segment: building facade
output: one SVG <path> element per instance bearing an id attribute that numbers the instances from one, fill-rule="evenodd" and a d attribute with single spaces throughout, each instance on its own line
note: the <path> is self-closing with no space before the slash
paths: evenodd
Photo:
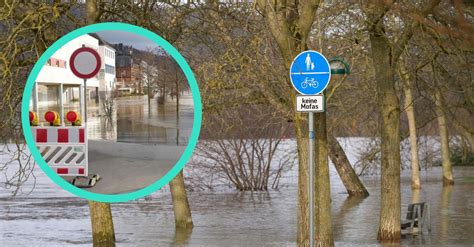
<path id="1" fill-rule="evenodd" d="M 116 57 L 115 53 L 115 49 L 110 45 L 103 41 L 99 40 L 99 52 L 102 62 L 101 68 L 99 74 L 99 81 L 100 87 L 99 95 L 101 99 L 109 97 L 115 88 L 116 76 L 115 57 Z"/>
<path id="2" fill-rule="evenodd" d="M 42 68 L 36 80 L 30 103 L 31 109 L 38 114 L 40 121 L 44 121 L 43 117 L 46 111 L 58 111 L 64 123 L 64 113 L 70 110 L 83 111 L 80 102 L 84 102 L 84 98 L 87 99 L 87 104 L 99 102 L 99 98 L 100 92 L 105 92 L 113 88 L 115 80 L 115 63 L 114 48 L 105 44 L 101 44 L 100 40 L 92 35 L 83 35 L 72 40 L 56 51 Z M 87 80 L 87 88 L 85 96 L 83 88 L 84 80 L 75 76 L 70 69 L 69 60 L 73 52 L 83 46 L 89 47 L 95 50 L 100 54 L 102 62 L 101 72 L 94 77 Z"/>
<path id="3" fill-rule="evenodd" d="M 117 86 L 116 88 L 120 93 L 125 94 L 135 93 L 139 94 L 143 93 L 142 78 L 142 69 L 141 62 L 134 58 L 133 47 L 131 46 L 124 45 L 122 43 L 114 45 L 116 52 L 116 78 Z"/>

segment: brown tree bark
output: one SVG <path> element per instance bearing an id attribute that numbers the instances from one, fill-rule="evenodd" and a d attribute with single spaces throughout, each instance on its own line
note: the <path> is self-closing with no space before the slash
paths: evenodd
<path id="1" fill-rule="evenodd" d="M 378 239 L 382 242 L 390 242 L 399 241 L 401 237 L 401 232 L 400 218 L 401 214 L 400 181 L 400 145 L 399 122 L 400 113 L 399 100 L 396 93 L 393 67 L 392 52 L 392 47 L 385 33 L 385 28 L 383 22 L 383 17 L 388 8 L 376 1 L 371 1 L 365 10 L 368 17 L 369 40 L 371 47 L 370 53 L 375 71 L 375 78 L 377 89 L 377 95 L 381 143 L 381 193 L 380 222 L 378 233 Z"/>
<path id="2" fill-rule="evenodd" d="M 297 146 L 298 156 L 298 199 L 297 222 L 298 222 L 297 229 L 297 242 L 298 246 L 309 246 L 309 201 L 308 192 L 309 188 L 308 183 L 309 176 L 308 159 L 308 123 L 307 118 L 304 118 L 303 114 L 299 113 L 295 113 L 295 126 Z"/>
<path id="3" fill-rule="evenodd" d="M 314 128 L 315 132 L 315 157 L 316 165 L 314 190 L 316 193 L 315 208 L 316 240 L 317 246 L 334 246 L 332 230 L 331 215 L 330 179 L 329 175 L 328 158 L 327 125 L 326 127 L 326 112 L 315 114 L 315 124 Z"/>
<path id="4" fill-rule="evenodd" d="M 391 56 L 390 51 L 390 47 L 385 37 L 381 37 L 376 33 L 371 33 L 370 38 L 372 53 L 372 57 L 375 69 L 378 97 L 381 133 L 381 202 L 380 223 L 378 233 L 378 239 L 382 241 L 399 240 L 401 236 L 400 231 L 401 200 L 400 195 L 400 144 L 399 123 L 400 113 L 399 102 L 394 84 L 393 71 L 390 60 Z"/>
<path id="5" fill-rule="evenodd" d="M 400 230 L 401 200 L 400 195 L 400 144 L 399 123 L 400 113 L 399 102 L 394 83 L 393 70 L 390 59 L 391 57 L 390 46 L 385 36 L 380 35 L 381 29 L 377 29 L 370 32 L 371 53 L 375 71 L 375 77 L 377 85 L 380 120 L 381 148 L 381 200 L 380 223 L 378 233 L 378 239 L 383 241 L 400 240 Z"/>
<path id="6" fill-rule="evenodd" d="M 169 183 L 170 187 L 172 198 L 175 217 L 175 224 L 176 228 L 193 228 L 193 223 L 191 215 L 191 211 L 190 209 L 186 191 L 184 181 L 183 171 L 180 171 L 176 177 Z"/>
<path id="7" fill-rule="evenodd" d="M 90 217 L 91 221 L 92 229 L 93 242 L 94 246 L 115 246 L 115 236 L 110 205 L 111 204 L 92 201 L 88 201 L 90 212 Z"/>
<path id="8" fill-rule="evenodd" d="M 351 196 L 357 196 L 366 197 L 370 195 L 367 190 L 358 177 L 350 163 L 345 153 L 337 139 L 332 135 L 328 135 L 329 156 L 333 163 L 350 197 Z"/>

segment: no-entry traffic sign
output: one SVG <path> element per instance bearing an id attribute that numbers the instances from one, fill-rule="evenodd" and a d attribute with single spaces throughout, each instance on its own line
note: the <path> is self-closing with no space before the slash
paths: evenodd
<path id="1" fill-rule="evenodd" d="M 101 62 L 100 55 L 94 49 L 87 47 L 81 47 L 73 52 L 70 58 L 69 62 L 72 73 L 78 77 L 84 79 L 88 79 L 94 77 L 99 71 L 101 66 Z"/>
<path id="2" fill-rule="evenodd" d="M 294 88 L 300 93 L 304 95 L 315 95 L 321 93 L 327 86 L 331 75 L 330 70 L 330 66 L 328 60 L 320 53 L 316 51 L 310 50 L 309 51 L 305 51 L 296 56 L 290 67 L 290 79 Z"/>

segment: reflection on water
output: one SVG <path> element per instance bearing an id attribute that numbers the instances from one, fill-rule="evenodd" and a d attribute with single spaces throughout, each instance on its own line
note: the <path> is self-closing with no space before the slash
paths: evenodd
<path id="1" fill-rule="evenodd" d="M 192 229 L 182 228 L 176 228 L 175 230 L 175 234 L 173 239 L 173 243 L 178 246 L 188 245 L 188 241 L 192 233 Z"/>
<path id="2" fill-rule="evenodd" d="M 182 145 L 186 146 L 191 132 L 193 121 L 193 112 L 192 95 L 186 94 L 180 98 L 179 114 L 176 114 L 176 102 L 167 102 L 163 105 L 158 105 L 156 99 L 151 100 L 150 113 L 148 107 L 147 96 L 132 96 L 116 98 L 116 109 L 112 121 L 101 115 L 100 107 L 96 105 L 89 107 L 88 112 L 88 116 L 89 138 L 111 140 L 120 142 L 141 143 L 152 143 Z"/>
<path id="3" fill-rule="evenodd" d="M 450 223 L 450 216 L 449 218 L 450 213 L 455 213 L 453 212 L 449 212 L 450 208 L 451 196 L 453 188 L 452 186 L 447 186 L 442 189 L 441 201 L 439 209 L 435 212 L 433 213 L 441 215 L 438 222 L 436 224 L 440 226 L 440 237 L 442 240 L 442 244 L 446 244 L 446 241 L 444 241 L 448 238 Z M 453 222 L 453 227 L 458 227 L 460 226 L 456 223 L 458 222 Z M 473 231 L 474 229 L 471 229 L 471 234 Z"/>
<path id="4" fill-rule="evenodd" d="M 195 225 L 192 231 L 175 230 L 171 196 L 168 187 L 151 195 L 150 200 L 141 200 L 132 202 L 112 204 L 117 243 L 142 246 L 168 246 L 172 245 L 209 246 L 295 246 L 296 237 L 297 183 L 293 174 L 287 174 L 285 178 L 287 184 L 278 191 L 259 193 L 227 191 L 215 192 L 189 192 L 189 199 Z M 59 188 L 39 171 L 36 188 L 32 194 L 9 199 L 0 190 L 0 242 L 5 245 L 27 245 L 33 242 L 39 245 L 55 245 L 71 243 L 87 245 L 91 243 L 90 223 L 86 201 L 74 197 Z M 423 173 L 422 188 L 419 192 L 419 201 L 428 201 L 431 205 L 432 232 L 416 236 L 409 236 L 402 239 L 401 245 L 472 245 L 474 241 L 474 184 L 472 180 L 474 173 L 474 167 L 457 167 L 453 170 L 457 181 L 454 186 L 442 188 L 441 169 L 435 168 L 429 170 L 429 175 Z M 332 215 L 335 245 L 378 245 L 376 238 L 379 218 L 380 198 L 380 179 L 371 177 L 363 179 L 371 196 L 364 199 L 348 198 L 336 172 L 331 170 Z M 412 202 L 414 195 L 411 190 L 410 171 L 402 174 L 402 215 L 406 215 L 407 205 Z"/>

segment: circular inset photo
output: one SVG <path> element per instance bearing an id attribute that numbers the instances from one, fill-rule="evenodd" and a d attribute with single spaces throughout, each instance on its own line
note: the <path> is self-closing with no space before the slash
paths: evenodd
<path id="1" fill-rule="evenodd" d="M 107 202 L 127 201 L 148 195 L 168 183 L 184 166 L 189 159 L 196 144 L 200 130 L 202 113 L 199 91 L 195 78 L 187 62 L 172 45 L 158 35 L 140 27 L 122 23 L 100 23 L 80 28 L 64 36 L 56 42 L 43 54 L 34 67 L 27 81 L 22 102 L 22 124 L 26 142 L 35 160 L 46 174 L 61 187 L 78 196 L 91 200 Z"/>

